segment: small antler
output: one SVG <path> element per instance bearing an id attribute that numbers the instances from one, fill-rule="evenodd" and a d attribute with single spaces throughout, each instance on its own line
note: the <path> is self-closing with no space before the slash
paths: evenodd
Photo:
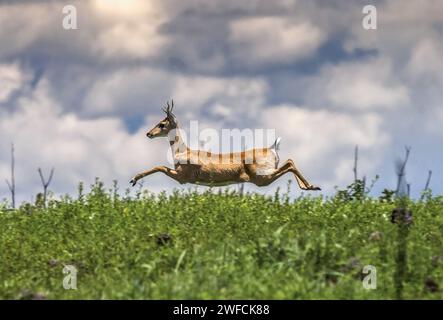
<path id="1" fill-rule="evenodd" d="M 167 103 L 167 107 L 165 108 L 163 108 L 163 110 L 167 115 L 168 117 L 172 116 L 170 117 L 175 117 L 175 116 L 172 112 L 172 111 L 174 107 L 174 103 L 172 99 L 171 101 L 171 106 L 168 101 Z"/>

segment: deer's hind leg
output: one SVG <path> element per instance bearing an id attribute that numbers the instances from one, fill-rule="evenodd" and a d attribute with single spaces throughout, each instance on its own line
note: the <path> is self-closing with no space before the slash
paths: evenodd
<path id="1" fill-rule="evenodd" d="M 266 186 L 270 184 L 279 178 L 283 175 L 291 171 L 294 175 L 300 188 L 304 190 L 320 190 L 320 188 L 310 184 L 303 176 L 299 170 L 296 167 L 293 161 L 289 159 L 279 168 L 270 174 L 262 175 L 256 174 L 251 182 L 252 182 L 258 186 Z"/>
<path id="2" fill-rule="evenodd" d="M 261 173 L 257 171 L 259 170 L 254 170 L 254 173 L 250 181 L 251 182 L 258 186 L 266 186 L 270 184 L 288 172 L 289 172 L 290 168 L 290 164 L 286 161 L 282 166 L 276 169 L 271 173 L 267 174 L 259 174 Z"/>
<path id="3" fill-rule="evenodd" d="M 315 186 L 309 183 L 305 178 L 297 167 L 292 159 L 288 159 L 287 162 L 291 163 L 291 167 L 290 171 L 293 172 L 300 188 L 304 190 L 321 190 L 320 187 Z"/>

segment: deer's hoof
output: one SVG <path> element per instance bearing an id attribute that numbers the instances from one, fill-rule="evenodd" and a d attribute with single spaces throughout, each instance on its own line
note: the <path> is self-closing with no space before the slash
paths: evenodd
<path id="1" fill-rule="evenodd" d="M 133 188 L 136 184 L 138 182 L 134 179 L 133 178 L 130 182 L 130 183 L 132 186 Z"/>
<path id="2" fill-rule="evenodd" d="M 321 190 L 321 188 L 313 185 L 309 185 L 308 187 L 302 189 L 305 190 L 312 191 L 316 191 Z"/>

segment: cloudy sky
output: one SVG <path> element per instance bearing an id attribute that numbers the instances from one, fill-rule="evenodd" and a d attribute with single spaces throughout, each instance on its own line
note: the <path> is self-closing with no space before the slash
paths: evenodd
<path id="1" fill-rule="evenodd" d="M 167 164 L 168 144 L 162 139 L 148 140 L 144 133 L 164 116 L 160 109 L 168 99 L 174 98 L 177 116 L 183 128 L 189 128 L 189 120 L 198 120 L 201 128 L 272 128 L 282 137 L 281 157 L 294 159 L 307 178 L 324 189 L 322 193 L 331 194 L 336 186 L 343 187 L 352 180 L 353 152 L 355 144 L 360 148 L 359 171 L 370 179 L 379 173 L 374 195 L 384 188 L 395 188 L 394 161 L 403 156 L 405 144 L 412 147 L 407 176 L 413 195 L 417 196 L 425 184 L 428 169 L 434 170 L 431 186 L 436 194 L 443 194 L 443 149 L 443 1 L 393 0 L 385 1 L 245 0 L 158 0 L 0 1 L 0 200 L 9 196 L 4 179 L 9 177 L 9 150 L 11 141 L 15 142 L 17 191 L 20 200 L 31 200 L 40 189 L 37 167 L 47 171 L 53 166 L 57 169 L 51 189 L 57 193 L 74 193 L 79 180 L 89 184 L 100 176 L 108 185 L 116 178 L 124 189 L 135 173 L 159 164 Z M 152 191 L 183 187 L 158 173 L 144 180 L 144 187 Z M 377 30 L 366 30 L 362 26 L 364 4 L 376 5 L 378 17 Z M 64 5 L 74 5 L 77 10 L 78 30 L 65 30 L 62 26 Z M 290 175 L 259 192 L 271 193 L 288 180 Z"/>

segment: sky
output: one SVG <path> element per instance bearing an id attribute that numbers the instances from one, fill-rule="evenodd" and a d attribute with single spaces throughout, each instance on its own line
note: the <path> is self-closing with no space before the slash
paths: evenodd
<path id="1" fill-rule="evenodd" d="M 405 145 L 412 148 L 406 173 L 412 196 L 418 196 L 424 187 L 429 169 L 433 171 L 430 186 L 435 194 L 443 194 L 443 101 L 443 1 L 393 0 L 386 1 L 246 0 L 154 0 L 22 1 L 0 0 L 0 199 L 9 198 L 9 191 L 4 180 L 10 177 L 10 143 L 15 144 L 17 198 L 21 201 L 30 201 L 42 190 L 37 168 L 49 173 L 51 166 L 56 168 L 50 189 L 56 194 L 75 194 L 78 183 L 92 184 L 98 176 L 109 186 L 117 179 L 122 190 L 129 187 L 129 180 L 137 173 L 157 165 L 168 165 L 168 142 L 163 139 L 148 140 L 145 133 L 164 117 L 161 109 L 169 99 L 174 99 L 175 113 L 182 128 L 188 131 L 190 121 L 197 120 L 201 128 L 212 128 L 220 131 L 225 128 L 273 129 L 282 137 L 280 158 L 292 158 L 309 181 L 324 189 L 314 194 L 332 195 L 336 187 L 343 188 L 353 181 L 354 147 L 359 146 L 358 176 L 366 176 L 368 181 L 379 175 L 372 192 L 375 197 L 385 188 L 396 189 L 395 162 L 404 156 Z M 143 189 L 154 191 L 188 188 L 158 173 L 144 179 Z M 363 6 L 373 4 L 377 10 L 377 29 L 363 29 Z M 294 178 L 288 175 L 264 189 L 247 185 L 247 189 L 270 195 Z M 65 5 L 75 6 L 77 16 L 77 29 L 64 29 Z M 295 197 L 302 193 L 293 183 L 291 192 Z"/>

